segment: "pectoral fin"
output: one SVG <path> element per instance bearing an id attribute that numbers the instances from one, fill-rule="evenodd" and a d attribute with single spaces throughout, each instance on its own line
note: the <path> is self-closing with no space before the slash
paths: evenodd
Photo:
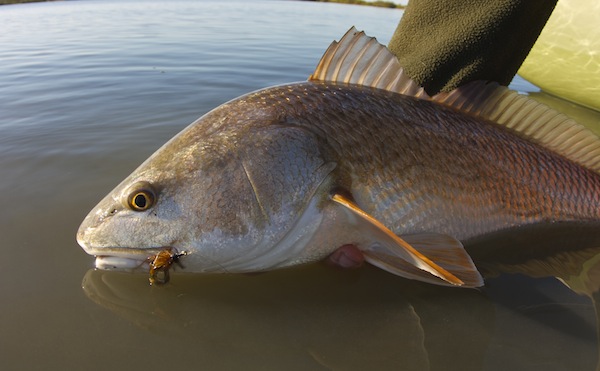
<path id="1" fill-rule="evenodd" d="M 463 282 L 460 287 L 471 288 L 484 286 L 483 280 L 463 246 L 461 242 L 448 235 L 429 233 L 424 234 L 404 235 L 402 239 L 420 253 L 428 258 Z M 364 253 L 368 262 L 381 268 L 404 277 L 441 285 L 456 284 L 449 282 L 441 281 L 437 278 L 423 273 L 425 272 L 402 259 L 389 244 L 381 243 L 369 247 Z"/>
<path id="2" fill-rule="evenodd" d="M 365 212 L 356 204 L 343 195 L 335 194 L 332 199 L 356 217 L 355 222 L 362 231 L 373 237 L 375 243 L 362 248 L 367 261 L 372 264 L 395 274 L 408 278 L 441 285 L 449 285 L 465 287 L 478 287 L 483 285 L 483 280 L 470 258 L 459 241 L 449 236 L 437 234 L 429 234 L 410 235 L 403 238 L 398 236 L 376 219 Z"/>

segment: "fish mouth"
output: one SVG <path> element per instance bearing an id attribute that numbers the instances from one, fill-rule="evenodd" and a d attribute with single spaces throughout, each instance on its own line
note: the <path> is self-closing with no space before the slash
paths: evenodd
<path id="1" fill-rule="evenodd" d="M 123 270 L 132 271 L 149 268 L 149 264 L 153 257 L 162 250 L 171 248 L 167 247 L 162 247 L 160 248 L 134 249 L 132 248 L 104 248 L 94 251 L 93 249 L 87 252 L 95 257 L 95 268 L 103 270 Z"/>
<path id="2" fill-rule="evenodd" d="M 120 256 L 108 255 L 102 255 L 96 256 L 95 263 L 95 268 L 102 270 L 127 270 L 131 271 L 140 269 L 145 268 L 148 264 L 148 258 L 144 259 L 136 259 L 128 258 Z"/>

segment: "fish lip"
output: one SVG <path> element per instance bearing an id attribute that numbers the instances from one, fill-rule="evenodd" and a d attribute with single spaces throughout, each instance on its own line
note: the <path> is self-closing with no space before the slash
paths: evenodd
<path id="1" fill-rule="evenodd" d="M 169 246 L 162 246 L 160 247 L 137 248 L 121 247 L 91 247 L 85 250 L 89 255 L 100 256 L 115 256 L 134 259 L 138 259 L 143 256 L 148 257 L 156 254 L 162 250 L 167 249 L 173 249 Z"/>
<path id="2" fill-rule="evenodd" d="M 147 268 L 149 263 L 149 259 L 154 255 L 158 254 L 162 250 L 170 248 L 168 247 L 136 248 L 130 248 L 117 247 L 113 248 L 106 248 L 96 249 L 92 248 L 87 250 L 88 254 L 95 256 L 95 268 L 103 270 L 132 270 Z"/>
<path id="3" fill-rule="evenodd" d="M 109 255 L 103 255 L 99 256 L 96 256 L 95 263 L 95 268 L 102 270 L 119 270 L 132 271 L 149 267 L 148 266 L 148 259 L 138 259 L 126 258 L 121 256 Z"/>

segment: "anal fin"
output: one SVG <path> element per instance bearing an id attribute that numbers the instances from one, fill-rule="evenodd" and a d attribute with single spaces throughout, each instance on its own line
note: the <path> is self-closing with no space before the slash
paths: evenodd
<path id="1" fill-rule="evenodd" d="M 399 237 L 383 224 L 364 211 L 352 201 L 340 194 L 334 194 L 331 199 L 340 205 L 354 217 L 354 224 L 374 242 L 360 248 L 369 263 L 400 276 L 440 285 L 467 287 L 478 287 L 483 286 L 483 280 L 469 256 L 459 241 L 449 236 L 431 233 L 415 235 L 409 235 L 404 238 Z"/>

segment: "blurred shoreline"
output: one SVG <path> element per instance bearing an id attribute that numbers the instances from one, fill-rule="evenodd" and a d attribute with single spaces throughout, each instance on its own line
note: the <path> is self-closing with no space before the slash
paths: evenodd
<path id="1" fill-rule="evenodd" d="M 56 1 L 60 1 L 58 0 L 0 0 L 0 5 L 6 5 L 17 4 L 26 3 L 39 2 Z"/>
<path id="2" fill-rule="evenodd" d="M 396 9 L 402 9 L 406 8 L 406 5 L 400 4 L 390 1 L 382 1 L 374 0 L 376 1 L 356 0 L 302 0 L 305 1 L 310 1 L 323 2 L 336 3 L 356 5 L 362 5 L 380 7 Z"/>
<path id="3" fill-rule="evenodd" d="M 303 1 L 307 1 L 326 2 L 348 4 L 357 5 L 363 5 L 380 7 L 393 8 L 397 8 L 402 9 L 407 6 L 390 1 L 382 1 L 374 0 L 376 1 L 354 0 L 301 0 Z M 0 0 L 0 5 L 5 5 L 27 3 L 38 2 L 57 1 L 61 0 Z"/>

